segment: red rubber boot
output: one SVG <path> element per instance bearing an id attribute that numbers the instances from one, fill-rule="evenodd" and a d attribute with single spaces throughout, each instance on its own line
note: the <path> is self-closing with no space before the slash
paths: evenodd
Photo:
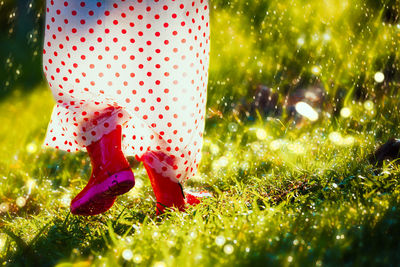
<path id="1" fill-rule="evenodd" d="M 121 126 L 118 124 L 117 129 L 106 135 L 96 142 L 86 147 L 90 157 L 92 166 L 92 173 L 88 183 L 82 191 L 72 200 L 70 208 L 72 214 L 88 216 L 89 215 L 96 215 L 104 212 L 111 208 L 117 196 L 127 192 L 135 185 L 134 176 L 128 162 L 123 154 L 121 147 Z"/>
<path id="2" fill-rule="evenodd" d="M 156 210 L 157 215 L 163 214 L 166 208 L 176 208 L 181 211 L 185 211 L 185 202 L 183 190 L 181 185 L 177 182 L 172 181 L 170 178 L 162 176 L 158 174 L 148 165 L 144 161 L 144 166 L 146 170 L 150 180 L 156 199 L 157 203 L 156 202 L 157 212 Z"/>

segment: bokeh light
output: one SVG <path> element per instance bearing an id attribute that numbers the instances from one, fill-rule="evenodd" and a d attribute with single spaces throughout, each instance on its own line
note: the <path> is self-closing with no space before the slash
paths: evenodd
<path id="1" fill-rule="evenodd" d="M 341 109 L 340 114 L 343 118 L 347 118 L 351 116 L 351 109 L 349 108 L 345 107 Z"/>
<path id="2" fill-rule="evenodd" d="M 297 112 L 311 121 L 315 121 L 318 120 L 319 116 L 317 112 L 308 104 L 304 102 L 298 102 L 295 107 Z"/>
<path id="3" fill-rule="evenodd" d="M 383 73 L 381 72 L 377 72 L 376 74 L 375 72 L 374 79 L 377 83 L 382 83 L 384 81 L 385 77 Z"/>

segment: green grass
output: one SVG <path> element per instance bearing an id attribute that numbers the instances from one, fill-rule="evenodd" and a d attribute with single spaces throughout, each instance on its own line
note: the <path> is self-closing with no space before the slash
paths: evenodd
<path id="1" fill-rule="evenodd" d="M 211 190 L 215 196 L 184 213 L 172 212 L 160 219 L 155 216 L 154 197 L 143 166 L 130 159 L 138 184 L 129 194 L 119 197 L 111 210 L 102 215 L 85 218 L 69 214 L 69 201 L 85 184 L 90 173 L 90 161 L 85 153 L 69 153 L 41 147 L 54 102 L 50 90 L 43 84 L 28 94 L 19 87 L 0 103 L 0 263 L 4 265 L 65 266 L 111 265 L 178 266 L 278 265 L 289 266 L 397 265 L 400 257 L 400 168 L 394 163 L 385 163 L 382 169 L 377 169 L 366 160 L 377 145 L 400 132 L 400 115 L 398 109 L 400 76 L 399 59 L 400 22 L 386 21 L 388 7 L 400 7 L 398 1 L 379 3 L 364 1 L 295 1 L 290 5 L 275 1 L 212 1 L 212 52 L 205 142 L 199 175 L 187 182 L 185 187 Z M 325 100 L 318 109 L 320 118 L 315 122 L 287 114 L 285 98 L 296 90 L 307 86 L 321 86 L 326 92 Z M 278 97 L 279 116 L 262 117 L 259 113 L 247 114 L 256 89 L 261 83 L 271 87 Z M 374 74 L 380 70 L 385 74 L 385 83 L 375 83 Z M 342 106 L 351 109 L 350 117 L 339 116 Z"/>

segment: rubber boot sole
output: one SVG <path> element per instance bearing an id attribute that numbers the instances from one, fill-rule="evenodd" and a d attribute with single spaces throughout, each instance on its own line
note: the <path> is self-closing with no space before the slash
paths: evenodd
<path id="1" fill-rule="evenodd" d="M 102 182 L 91 187 L 81 198 L 73 200 L 70 208 L 72 214 L 85 216 L 96 215 L 104 212 L 108 210 L 113 205 L 115 200 L 118 195 L 124 194 L 134 187 L 135 183 L 133 174 L 131 170 L 124 170 L 110 176 Z"/>

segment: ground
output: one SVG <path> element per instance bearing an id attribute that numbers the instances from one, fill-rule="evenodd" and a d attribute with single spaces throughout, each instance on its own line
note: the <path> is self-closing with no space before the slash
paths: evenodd
<path id="1" fill-rule="evenodd" d="M 370 163 L 369 157 L 378 145 L 399 134 L 398 87 L 400 83 L 399 58 L 400 25 L 398 19 L 398 2 L 394 1 L 387 5 L 366 1 L 316 1 L 308 4 L 298 0 L 289 5 L 274 1 L 212 1 L 212 46 L 207 118 L 202 160 L 199 174 L 186 182 L 185 188 L 196 190 L 207 189 L 215 195 L 183 213 L 173 211 L 160 218 L 155 216 L 155 200 L 143 166 L 129 158 L 138 183 L 133 190 L 118 199 L 111 210 L 102 215 L 90 217 L 77 217 L 69 213 L 70 200 L 85 184 L 90 174 L 90 161 L 85 153 L 69 153 L 41 147 L 54 103 L 51 93 L 44 82 L 28 91 L 17 86 L 0 104 L 0 263 L 7 265 L 62 266 L 117 265 L 174 266 L 281 265 L 286 266 L 397 265 L 400 259 L 400 169 L 396 163 L 385 161 L 381 169 Z M 261 90 L 266 96 L 267 101 L 258 98 Z M 295 106 L 299 102 L 308 103 L 306 107 Z"/>

